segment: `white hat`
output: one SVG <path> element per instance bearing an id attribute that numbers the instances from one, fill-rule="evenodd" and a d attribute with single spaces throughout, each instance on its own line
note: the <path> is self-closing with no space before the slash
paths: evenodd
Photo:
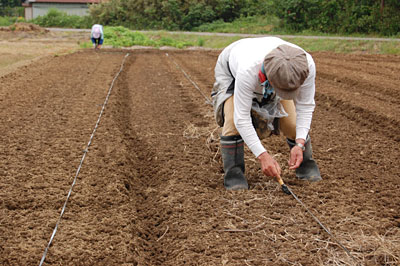
<path id="1" fill-rule="evenodd" d="M 96 39 L 100 37 L 101 36 L 100 29 L 99 28 L 95 28 L 93 32 L 93 38 L 97 38 Z"/>

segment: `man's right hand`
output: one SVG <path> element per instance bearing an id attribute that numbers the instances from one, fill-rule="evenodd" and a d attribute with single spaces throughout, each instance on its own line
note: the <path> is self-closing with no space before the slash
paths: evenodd
<path id="1" fill-rule="evenodd" d="M 277 161 L 273 158 L 266 152 L 264 152 L 257 157 L 259 160 L 261 165 L 261 169 L 264 175 L 272 177 L 280 176 L 281 174 L 281 169 Z"/>

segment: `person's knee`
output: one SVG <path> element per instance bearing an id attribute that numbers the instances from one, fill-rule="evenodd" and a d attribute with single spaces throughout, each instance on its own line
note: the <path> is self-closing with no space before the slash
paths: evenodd
<path id="1" fill-rule="evenodd" d="M 291 131 L 286 134 L 284 132 L 285 137 L 289 139 L 295 140 L 296 138 L 296 131 L 294 130 L 292 131 Z"/>
<path id="2" fill-rule="evenodd" d="M 296 137 L 296 122 L 288 119 L 281 118 L 279 122 L 279 126 L 280 130 L 286 138 L 288 138 L 294 140 Z"/>

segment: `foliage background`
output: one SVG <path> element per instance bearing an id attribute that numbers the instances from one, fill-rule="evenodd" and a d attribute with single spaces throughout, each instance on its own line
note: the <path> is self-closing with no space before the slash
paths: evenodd
<path id="1" fill-rule="evenodd" d="M 18 17 L 24 15 L 24 9 L 22 6 L 22 0 L 0 0 L 0 16 Z"/>
<path id="2" fill-rule="evenodd" d="M 129 28 L 140 29 L 190 30 L 200 30 L 209 31 L 216 28 L 215 25 L 221 25 L 239 20 L 243 22 L 245 18 L 262 19 L 269 18 L 270 27 L 264 31 L 284 31 L 292 33 L 306 31 L 315 31 L 325 33 L 350 34 L 358 33 L 363 34 L 372 34 L 386 36 L 398 35 L 400 31 L 400 0 L 394 0 L 304 0 L 166 0 L 112 0 L 91 7 L 90 13 L 94 20 L 105 25 L 122 25 Z"/>
<path id="3" fill-rule="evenodd" d="M 122 26 L 136 30 L 200 31 L 248 33 L 299 34 L 305 33 L 334 34 L 355 34 L 383 36 L 400 36 L 400 0 L 244 0 L 108 0 L 96 5 L 90 5 L 90 15 L 85 17 L 71 16 L 58 11 L 52 10 L 45 16 L 36 19 L 31 21 L 42 26 L 53 27 L 89 28 L 92 23 L 99 23 L 105 26 Z M 16 19 L 3 18 L 23 16 L 22 0 L 0 0 L 0 17 L 4 23 L 10 23 Z"/>

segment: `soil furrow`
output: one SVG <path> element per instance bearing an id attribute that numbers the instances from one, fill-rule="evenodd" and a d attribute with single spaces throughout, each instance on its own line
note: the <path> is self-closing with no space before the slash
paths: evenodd
<path id="1" fill-rule="evenodd" d="M 319 102 L 320 105 L 329 110 L 339 113 L 348 119 L 352 121 L 356 121 L 360 125 L 381 133 L 382 137 L 386 137 L 398 142 L 400 141 L 399 132 L 400 134 L 400 122 L 398 121 L 372 111 L 352 104 L 323 93 L 316 93 L 316 98 Z"/>
<path id="2" fill-rule="evenodd" d="M 132 188 L 137 194 L 137 220 L 134 225 L 136 230 L 134 239 L 139 263 L 155 265 L 166 264 L 180 246 L 177 241 L 165 236 L 166 242 L 159 240 L 163 234 L 179 234 L 178 230 L 169 219 L 174 209 L 172 203 L 182 201 L 181 196 L 174 194 L 174 187 L 180 183 L 176 178 L 182 176 L 182 172 L 186 167 L 182 152 L 185 148 L 183 138 L 185 122 L 190 114 L 189 110 L 193 111 L 195 106 L 190 104 L 185 95 L 181 95 L 174 88 L 181 87 L 180 82 L 168 79 L 170 72 L 167 57 L 158 52 L 144 52 L 137 56 L 136 60 L 127 71 L 127 81 L 130 98 L 129 103 L 132 107 L 128 123 L 132 129 L 130 136 L 131 140 L 129 146 L 133 148 L 135 156 L 131 160 L 138 175 L 137 179 L 141 182 L 134 182 L 138 185 Z M 154 53 L 158 56 L 155 61 Z M 177 210 L 179 214 L 182 210 Z"/>
<path id="3" fill-rule="evenodd" d="M 348 70 L 344 73 L 354 72 L 355 73 L 361 73 L 366 76 L 372 76 L 383 80 L 387 79 L 392 80 L 392 79 L 397 80 L 399 79 L 398 74 L 400 70 L 400 60 L 391 62 L 387 60 L 387 56 L 381 56 L 372 61 L 367 61 L 352 57 L 351 55 L 346 57 L 345 61 L 343 63 L 343 57 L 326 57 L 326 54 L 321 55 L 318 53 L 316 53 L 314 58 L 317 64 L 323 66 L 329 66 L 335 69 L 342 70 Z"/>
<path id="4" fill-rule="evenodd" d="M 326 67 L 323 69 L 319 69 L 318 74 L 318 78 L 328 80 L 332 82 L 336 86 L 334 87 L 342 88 L 345 90 L 351 90 L 357 93 L 356 95 L 365 96 L 382 101 L 388 102 L 396 104 L 400 104 L 400 99 L 399 95 L 397 91 L 396 83 L 392 81 L 386 82 L 381 82 L 374 84 L 367 81 L 369 80 L 364 78 L 358 73 L 355 75 L 351 75 L 340 73 L 334 73 L 330 67 Z M 359 74 L 358 78 L 353 78 Z"/>

